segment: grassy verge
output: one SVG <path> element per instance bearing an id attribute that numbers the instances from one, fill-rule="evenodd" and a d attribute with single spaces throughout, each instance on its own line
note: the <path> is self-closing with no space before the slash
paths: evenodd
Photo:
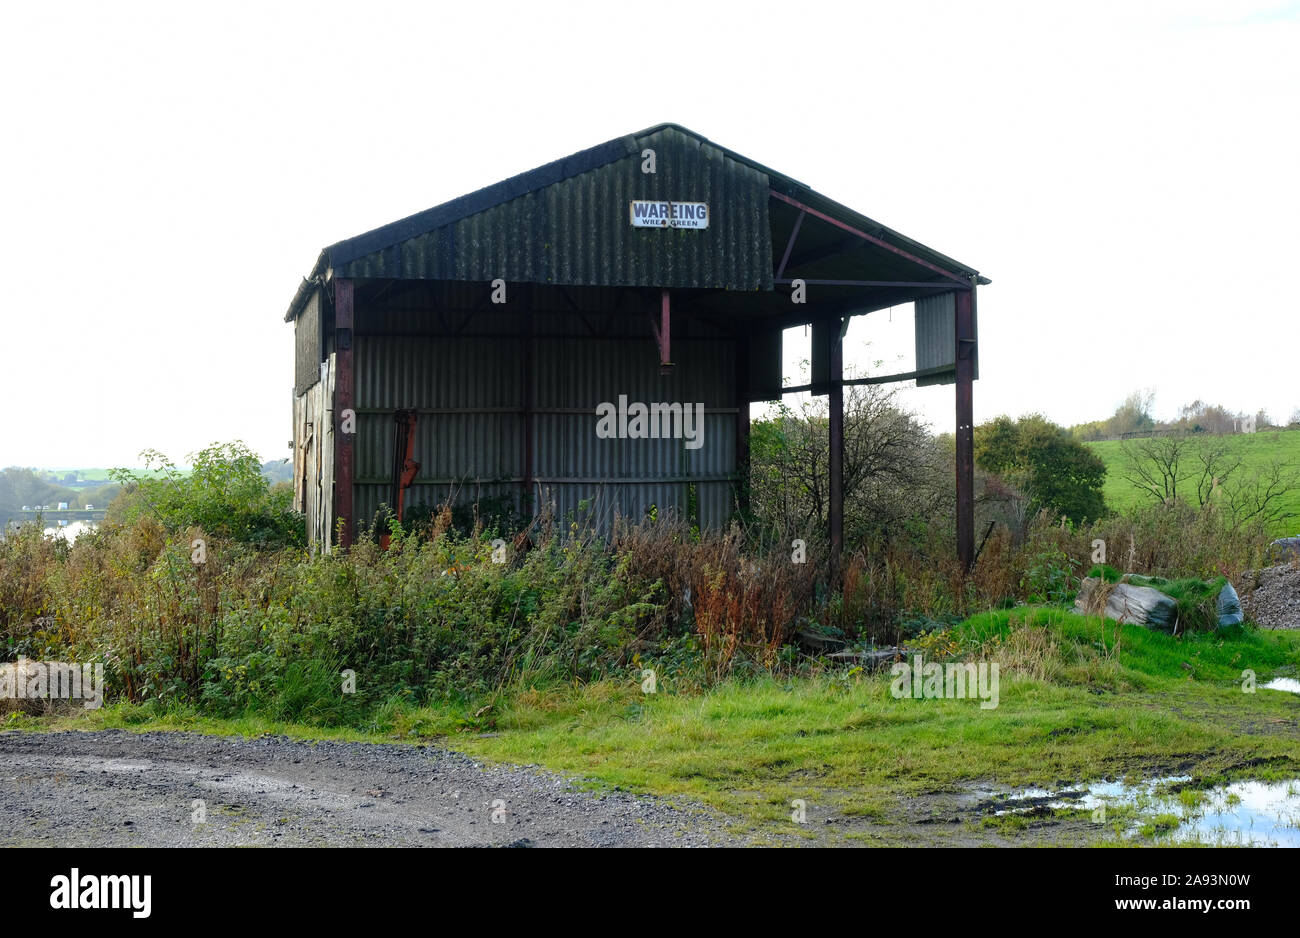
<path id="1" fill-rule="evenodd" d="M 761 836 L 789 828 L 790 802 L 801 798 L 823 816 L 860 821 L 878 842 L 905 841 L 916 830 L 915 806 L 931 795 L 977 785 L 1046 786 L 1110 777 L 1188 774 L 1204 784 L 1242 776 L 1268 780 L 1300 777 L 1300 698 L 1281 692 L 1243 693 L 1242 671 L 1252 669 L 1261 683 L 1276 675 L 1295 675 L 1300 661 L 1300 633 L 1241 628 L 1176 637 L 1042 607 L 985 613 L 965 621 L 946 638 L 966 656 L 1001 662 L 1001 696 L 997 709 L 980 709 L 978 700 L 912 700 L 891 697 L 889 673 L 837 672 L 814 678 L 729 680 L 700 695 L 675 694 L 669 685 L 645 695 L 637 683 L 612 681 L 516 690 L 507 696 L 434 707 L 390 707 L 367 728 L 343 730 L 308 728 L 257 719 L 213 721 L 191 711 L 117 707 L 56 721 L 63 728 L 187 729 L 223 733 L 281 732 L 312 738 L 437 742 L 488 760 L 535 764 L 588 777 L 595 784 L 697 799 L 737 819 L 740 830 Z M 1019 821 L 1000 825 L 1014 834 Z M 49 725 L 20 719 L 21 726 Z"/>

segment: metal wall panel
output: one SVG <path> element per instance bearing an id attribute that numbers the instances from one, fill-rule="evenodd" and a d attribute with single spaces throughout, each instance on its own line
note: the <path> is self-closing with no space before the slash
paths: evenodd
<path id="1" fill-rule="evenodd" d="M 640 519 L 654 506 L 662 514 L 686 514 L 692 484 L 701 525 L 718 528 L 732 515 L 738 410 L 734 344 L 713 339 L 675 339 L 671 348 L 676 363 L 671 374 L 661 375 L 657 347 L 648 337 L 626 341 L 541 335 L 532 339 L 533 500 L 553 502 L 559 516 L 587 520 L 606 532 L 616 515 Z M 407 496 L 407 506 L 439 504 L 454 494 L 458 501 L 504 497 L 521 510 L 525 469 L 524 416 L 524 338 L 432 338 L 358 334 L 355 340 L 357 426 L 355 500 L 358 523 L 370 524 L 381 505 L 391 502 L 395 409 L 419 409 L 414 455 L 422 468 Z M 683 439 L 602 439 L 596 436 L 598 403 L 618 404 L 621 394 L 631 403 L 704 404 L 701 447 L 688 450 Z M 555 317 L 567 328 L 578 327 L 566 317 Z M 546 320 L 539 316 L 536 326 L 547 329 Z"/>
<path id="2" fill-rule="evenodd" d="M 300 395 L 319 380 L 322 356 L 322 307 L 320 289 L 315 289 L 311 294 L 295 321 L 295 394 Z"/>
<path id="3" fill-rule="evenodd" d="M 472 480 L 455 485 L 422 484 L 418 481 L 407 491 L 405 509 L 409 511 L 416 507 L 438 508 L 445 504 L 482 504 L 500 498 L 518 514 L 522 511 L 519 501 L 519 486 L 487 483 Z M 382 506 L 387 505 L 390 500 L 389 488 L 372 485 L 357 484 L 355 488 L 355 509 L 357 516 L 358 536 L 366 529 L 374 525 Z"/>
<path id="4" fill-rule="evenodd" d="M 954 368 L 950 373 L 918 378 L 917 386 L 954 383 L 955 378 L 955 293 L 945 293 L 916 300 L 914 317 L 915 351 L 916 370 L 950 366 Z"/>
<path id="5" fill-rule="evenodd" d="M 389 411 L 400 408 L 519 408 L 522 397 L 522 339 L 399 337 L 380 337 L 358 334 L 355 341 L 356 405 L 359 413 L 370 408 L 381 408 Z"/>
<path id="6" fill-rule="evenodd" d="M 394 412 L 399 409 L 418 409 L 414 458 L 422 466 L 405 504 L 440 504 L 455 493 L 458 499 L 507 495 L 517 503 L 523 470 L 522 339 L 402 337 L 362 335 L 355 339 L 357 432 L 355 499 L 358 522 L 370 525 L 381 505 L 392 503 L 391 473 L 395 455 Z"/>
<path id="7" fill-rule="evenodd" d="M 916 366 L 917 370 L 951 365 L 954 369 L 954 373 L 925 377 L 917 380 L 917 386 L 954 383 L 955 379 L 955 293 L 946 293 L 915 300 L 915 320 Z M 978 356 L 978 329 L 973 294 L 972 296 L 972 323 L 973 337 L 977 340 L 973 351 L 974 361 L 973 378 L 979 379 Z"/>

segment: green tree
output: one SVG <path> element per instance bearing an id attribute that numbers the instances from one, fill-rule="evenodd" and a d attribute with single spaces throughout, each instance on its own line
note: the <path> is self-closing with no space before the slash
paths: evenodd
<path id="1" fill-rule="evenodd" d="M 1106 471 L 1103 461 L 1077 441 L 1069 431 L 1035 413 L 1015 421 L 1004 415 L 975 428 L 975 459 L 981 469 L 998 475 L 1028 494 L 1032 512 L 1045 509 L 1056 515 L 1064 515 L 1076 524 L 1097 519 L 1106 512 L 1102 492 Z"/>
<path id="2" fill-rule="evenodd" d="M 117 520 L 127 521 L 144 514 L 152 515 L 172 531 L 195 525 L 210 533 L 253 544 L 273 546 L 286 545 L 302 546 L 305 542 L 305 530 L 301 516 L 291 510 L 292 487 L 271 487 L 263 474 L 259 456 L 241 442 L 214 444 L 190 456 L 191 470 L 184 473 L 162 454 L 151 450 L 140 454 L 153 475 L 122 469 L 110 470 L 110 477 L 127 489 L 113 504 L 110 516 Z"/>
<path id="3" fill-rule="evenodd" d="M 1140 432 L 1154 429 L 1156 425 L 1151 413 L 1154 400 L 1154 391 L 1133 391 L 1119 406 L 1114 413 L 1106 422 L 1107 435 L 1112 438 L 1121 437 L 1127 433 Z"/>

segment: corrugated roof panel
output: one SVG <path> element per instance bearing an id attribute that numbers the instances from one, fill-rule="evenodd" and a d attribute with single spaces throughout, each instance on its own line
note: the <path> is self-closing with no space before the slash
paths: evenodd
<path id="1" fill-rule="evenodd" d="M 639 139 L 635 150 L 613 161 L 489 207 L 436 229 L 349 259 L 345 248 L 329 249 L 337 276 L 363 278 L 452 279 L 467 281 L 548 282 L 590 286 L 651 286 L 761 290 L 771 289 L 771 245 L 767 214 L 770 181 L 764 173 L 671 126 Z M 628 208 L 633 198 L 709 202 L 710 226 L 704 230 L 632 228 Z M 641 150 L 655 150 L 656 173 L 643 173 Z"/>

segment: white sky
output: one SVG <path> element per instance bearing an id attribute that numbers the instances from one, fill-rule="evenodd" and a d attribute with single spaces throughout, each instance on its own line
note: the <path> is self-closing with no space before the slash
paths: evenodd
<path id="1" fill-rule="evenodd" d="M 242 438 L 268 458 L 289 456 L 293 329 L 280 320 L 295 288 L 323 246 L 600 142 L 664 121 L 680 122 L 992 277 L 980 297 L 981 379 L 975 386 L 976 420 L 1037 409 L 1063 424 L 1104 417 L 1133 388 L 1154 387 L 1160 416 L 1195 398 L 1285 419 L 1300 404 L 1297 265 L 1300 232 L 1300 4 L 1268 2 L 1052 3 L 591 3 L 335 4 L 9 4 L 0 13 L 0 252 L 3 377 L 9 431 L 0 436 L 0 465 L 136 465 L 139 450 L 153 446 L 178 459 L 209 442 Z M 853 326 L 845 361 L 865 367 L 910 346 L 910 316 L 902 309 Z M 906 393 L 940 430 L 952 429 L 952 387 Z"/>

